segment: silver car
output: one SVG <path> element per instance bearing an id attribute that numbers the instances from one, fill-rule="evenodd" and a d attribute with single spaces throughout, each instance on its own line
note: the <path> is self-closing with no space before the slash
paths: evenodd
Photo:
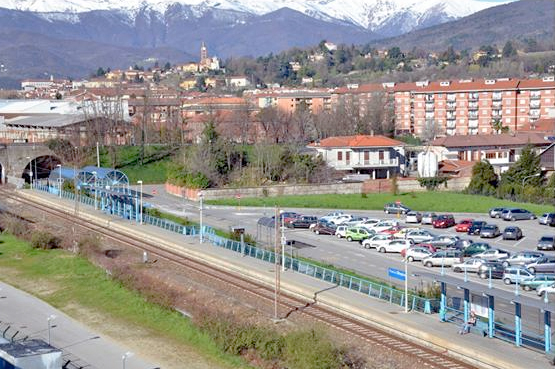
<path id="1" fill-rule="evenodd" d="M 422 215 L 421 224 L 430 224 L 430 226 L 433 222 L 433 221 L 437 219 L 437 215 L 434 213 L 427 212 Z"/>
<path id="2" fill-rule="evenodd" d="M 483 238 L 493 238 L 497 237 L 501 234 L 500 230 L 498 226 L 494 224 L 487 224 L 481 228 L 480 233 L 480 237 Z"/>
<path id="3" fill-rule="evenodd" d="M 544 256 L 531 263 L 526 264 L 526 268 L 533 273 L 555 273 L 555 256 L 551 255 L 547 256 Z"/>
<path id="4" fill-rule="evenodd" d="M 405 238 L 411 240 L 415 243 L 421 243 L 429 241 L 435 238 L 436 236 L 427 230 L 423 229 L 415 229 L 409 231 L 405 233 Z"/>
<path id="5" fill-rule="evenodd" d="M 429 256 L 433 253 L 427 248 L 425 247 L 414 246 L 407 248 L 404 254 L 404 255 L 407 261 L 411 262 L 416 261 L 420 261 Z"/>
<path id="6" fill-rule="evenodd" d="M 461 251 L 457 250 L 442 250 L 436 252 L 422 260 L 422 264 L 427 267 L 438 266 L 450 266 L 454 264 L 462 261 L 462 255 Z"/>
<path id="7" fill-rule="evenodd" d="M 530 251 L 521 251 L 512 255 L 508 258 L 503 261 L 504 268 L 505 267 L 517 265 L 523 265 L 531 263 L 544 256 L 544 254 L 540 252 Z"/>
<path id="8" fill-rule="evenodd" d="M 529 220 L 536 219 L 536 216 L 528 210 L 519 208 L 512 208 L 510 209 L 505 209 L 507 210 L 502 212 L 502 218 L 507 221 L 524 220 L 531 219 Z"/>
<path id="9" fill-rule="evenodd" d="M 542 215 L 538 217 L 538 223 L 544 225 L 549 225 L 551 222 L 555 217 L 555 213 L 543 213 Z"/>

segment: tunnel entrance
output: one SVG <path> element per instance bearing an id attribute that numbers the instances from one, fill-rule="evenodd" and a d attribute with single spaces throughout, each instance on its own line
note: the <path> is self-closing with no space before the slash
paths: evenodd
<path id="1" fill-rule="evenodd" d="M 40 156 L 36 158 L 27 158 L 29 161 L 25 167 L 22 176 L 26 183 L 37 182 L 42 182 L 40 181 L 49 177 L 51 171 L 57 167 L 57 165 L 61 165 L 61 161 L 57 158 L 53 156 L 48 155 L 46 156 Z"/>

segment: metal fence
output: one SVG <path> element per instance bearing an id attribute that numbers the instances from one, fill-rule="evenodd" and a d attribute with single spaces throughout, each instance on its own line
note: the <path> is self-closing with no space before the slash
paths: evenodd
<path id="1" fill-rule="evenodd" d="M 358 292 L 401 306 L 405 306 L 405 295 L 404 291 L 385 285 L 317 265 L 313 263 L 303 261 L 286 255 L 283 260 L 285 267 L 292 271 L 307 275 Z M 208 226 L 203 226 L 203 237 L 212 244 L 254 258 L 274 264 L 276 256 L 275 252 L 216 235 L 214 229 Z M 143 222 L 173 232 L 194 237 L 199 234 L 199 228 L 195 226 L 184 226 L 168 220 L 143 214 Z M 425 298 L 412 294 L 408 295 L 410 309 L 414 310 L 428 314 L 439 312 L 439 300 Z M 59 195 L 59 188 L 37 185 L 35 189 Z M 128 219 L 136 219 L 133 215 L 121 210 L 118 206 L 116 211 L 111 213 Z M 85 196 L 80 196 L 80 203 L 95 207 L 95 199 Z M 74 200 L 76 194 L 62 191 L 61 197 L 65 199 Z M 278 261 L 281 265 L 281 256 Z"/>

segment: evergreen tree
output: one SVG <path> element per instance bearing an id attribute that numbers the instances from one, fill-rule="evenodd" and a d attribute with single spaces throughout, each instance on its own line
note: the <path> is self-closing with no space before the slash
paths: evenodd
<path id="1" fill-rule="evenodd" d="M 496 188 L 498 179 L 493 167 L 489 161 L 485 160 L 477 163 L 473 166 L 472 172 L 472 176 L 471 181 L 467 189 L 467 192 L 473 194 L 487 195 L 491 195 L 495 193 Z"/>
<path id="2" fill-rule="evenodd" d="M 511 41 L 507 41 L 503 48 L 502 53 L 503 57 L 505 58 L 509 58 L 513 57 L 517 55 L 517 51 L 514 47 Z"/>

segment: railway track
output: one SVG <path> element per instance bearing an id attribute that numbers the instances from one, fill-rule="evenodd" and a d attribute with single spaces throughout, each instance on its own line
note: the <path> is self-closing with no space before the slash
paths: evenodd
<path id="1" fill-rule="evenodd" d="M 359 338 L 368 343 L 398 354 L 407 355 L 413 360 L 417 360 L 422 367 L 442 369 L 468 369 L 476 367 L 458 359 L 451 357 L 445 352 L 436 350 L 400 337 L 371 325 L 343 315 L 330 309 L 324 307 L 313 301 L 302 299 L 288 294 L 281 291 L 279 302 L 282 311 L 287 311 L 286 317 L 293 313 L 298 313 L 355 337 Z M 227 284 L 259 299 L 274 303 L 274 288 L 216 267 L 187 256 L 175 250 L 157 245 L 134 236 L 111 229 L 92 224 L 80 218 L 52 208 L 33 200 L 22 197 L 11 191 L 4 189 L 0 189 L 0 193 L 3 197 L 26 205 L 64 220 L 122 244 L 163 258 L 202 275 Z"/>

